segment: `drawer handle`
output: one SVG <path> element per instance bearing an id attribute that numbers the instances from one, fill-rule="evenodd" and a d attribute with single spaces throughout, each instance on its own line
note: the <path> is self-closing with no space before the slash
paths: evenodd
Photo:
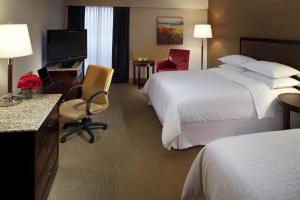
<path id="1" fill-rule="evenodd" d="M 50 153 L 52 149 L 50 144 L 49 144 L 47 149 L 48 153 Z"/>
<path id="2" fill-rule="evenodd" d="M 44 128 L 53 128 L 53 125 L 51 124 L 46 124 L 45 123 Z"/>
<path id="3" fill-rule="evenodd" d="M 51 176 L 53 167 L 55 165 L 52 165 L 48 167 L 48 176 Z"/>
<path id="4" fill-rule="evenodd" d="M 58 127 L 58 123 L 54 123 L 50 124 L 45 124 L 44 128 L 57 128 Z"/>
<path id="5" fill-rule="evenodd" d="M 59 123 L 58 119 L 52 119 L 47 121 L 49 122 L 47 123 L 45 123 L 43 127 L 46 128 L 55 128 L 59 127 Z"/>

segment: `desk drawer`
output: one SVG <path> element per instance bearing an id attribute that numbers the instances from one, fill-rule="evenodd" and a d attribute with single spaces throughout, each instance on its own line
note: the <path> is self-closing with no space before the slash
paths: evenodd
<path id="1" fill-rule="evenodd" d="M 57 113 L 57 108 L 54 108 L 49 115 L 40 128 L 36 134 L 36 153 L 39 153 L 42 147 L 46 145 L 47 145 L 48 141 L 51 140 L 52 140 L 54 134 L 55 135 L 58 137 L 59 127 L 59 123 Z"/>
<path id="2" fill-rule="evenodd" d="M 42 172 L 46 164 L 49 159 L 50 154 L 56 144 L 57 147 L 58 141 L 59 124 L 58 122 L 57 115 L 57 111 L 58 110 L 54 109 L 45 121 L 39 130 L 36 134 L 36 177 L 39 179 Z"/>
<path id="3" fill-rule="evenodd" d="M 57 169 L 57 162 L 58 156 L 57 158 L 58 152 L 58 143 L 53 149 L 50 156 L 48 161 L 43 170 L 41 175 L 37 181 L 36 198 L 38 200 L 42 199 L 43 196 L 45 192 L 47 184 L 53 175 L 54 177 Z"/>
<path id="4" fill-rule="evenodd" d="M 55 133 L 51 132 L 50 134 L 49 132 L 47 139 L 43 145 L 41 146 L 40 150 L 37 154 L 37 159 L 36 164 L 37 168 L 36 173 L 37 177 L 39 178 L 42 171 L 46 163 L 49 158 L 50 154 L 52 151 L 54 147 L 58 145 L 57 138 L 57 133 Z"/>
<path id="5" fill-rule="evenodd" d="M 51 127 L 49 126 L 50 127 L 45 127 L 37 133 L 36 153 L 39 154 L 45 147 L 47 148 L 51 142 L 52 143 L 54 140 L 58 140 L 56 139 L 58 136 L 58 131 L 59 131 L 58 127 Z M 58 126 L 58 124 L 56 125 Z"/>

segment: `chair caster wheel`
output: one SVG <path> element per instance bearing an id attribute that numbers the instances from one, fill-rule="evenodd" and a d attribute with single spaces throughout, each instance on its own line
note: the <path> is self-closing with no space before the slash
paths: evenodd
<path id="1" fill-rule="evenodd" d="M 89 143 L 92 144 L 94 143 L 94 138 L 90 138 L 92 139 L 89 139 Z"/>
<path id="2" fill-rule="evenodd" d="M 62 128 L 65 129 L 69 128 L 68 127 L 67 124 L 64 124 Z"/>
<path id="3" fill-rule="evenodd" d="M 66 142 L 66 138 L 64 137 L 62 137 L 60 141 L 61 143 L 65 143 Z"/>
<path id="4" fill-rule="evenodd" d="M 105 126 L 104 124 L 102 129 L 104 130 L 107 130 L 108 127 L 106 123 Z"/>

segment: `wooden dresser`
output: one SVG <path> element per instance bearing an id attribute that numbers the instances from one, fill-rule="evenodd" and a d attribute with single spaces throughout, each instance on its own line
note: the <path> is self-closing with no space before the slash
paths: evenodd
<path id="1" fill-rule="evenodd" d="M 51 66 L 47 67 L 47 68 L 51 81 L 56 82 L 63 82 L 65 83 L 65 87 L 64 89 L 65 91 L 72 87 L 82 83 L 84 75 L 83 68 L 83 62 L 81 61 L 77 61 L 72 67 L 66 68 L 62 68 L 58 65 L 54 66 Z M 57 91 L 52 91 L 51 92 L 50 90 L 45 92 L 49 93 L 57 93 Z"/>
<path id="2" fill-rule="evenodd" d="M 61 96 L 57 94 L 49 94 L 47 95 L 36 95 L 33 99 L 25 100 L 20 104 L 15 106 L 6 108 L 0 107 L 0 156 L 1 160 L 0 165 L 0 199 L 9 199 L 36 200 L 47 199 L 50 190 L 58 167 L 58 151 L 59 123 L 57 113 L 57 104 Z"/>

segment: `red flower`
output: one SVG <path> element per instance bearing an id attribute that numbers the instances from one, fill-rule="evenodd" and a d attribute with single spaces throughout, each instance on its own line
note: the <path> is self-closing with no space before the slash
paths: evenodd
<path id="1" fill-rule="evenodd" d="M 24 91 L 24 90 L 33 89 L 38 89 L 42 84 L 41 80 L 38 76 L 31 73 L 27 73 L 29 74 L 25 74 L 21 76 L 17 85 L 17 88 L 19 88 Z"/>

